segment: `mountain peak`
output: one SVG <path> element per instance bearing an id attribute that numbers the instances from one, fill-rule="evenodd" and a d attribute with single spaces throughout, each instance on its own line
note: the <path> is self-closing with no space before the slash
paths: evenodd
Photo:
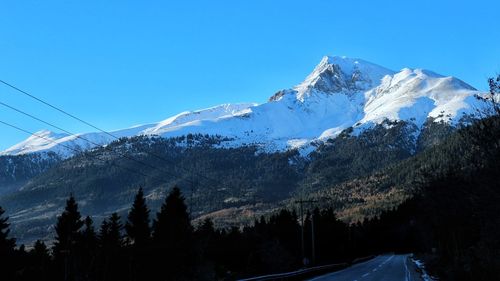
<path id="1" fill-rule="evenodd" d="M 328 55 L 323 57 L 317 67 L 328 65 L 337 65 L 342 69 L 346 71 L 351 72 L 354 67 L 360 64 L 366 64 L 370 63 L 360 59 L 347 57 L 348 56 L 328 56 Z"/>
<path id="2" fill-rule="evenodd" d="M 67 134 L 59 133 L 55 133 L 49 130 L 42 130 L 38 131 L 25 140 L 11 147 L 0 153 L 0 155 L 16 155 L 29 153 L 44 149 L 45 148 L 49 148 L 54 146 L 58 140 L 62 139 L 70 135 Z"/>
<path id="3" fill-rule="evenodd" d="M 69 136 L 68 134 L 62 133 L 56 133 L 52 131 L 44 129 L 36 132 L 26 140 L 35 141 L 40 141 L 46 142 L 50 140 L 58 139 Z"/>
<path id="4" fill-rule="evenodd" d="M 428 70 L 406 68 L 396 72 L 361 59 L 338 56 L 325 56 L 301 84 L 278 92 L 264 104 L 225 104 L 202 110 L 191 111 L 182 113 L 157 123 L 148 124 L 112 132 L 119 137 L 129 137 L 139 135 L 157 135 L 163 137 L 177 137 L 189 134 L 218 135 L 230 138 L 221 147 L 230 147 L 248 144 L 258 144 L 269 150 L 279 150 L 300 147 L 314 141 L 334 137 L 347 127 L 368 128 L 373 124 L 381 124 L 386 120 L 395 121 L 400 120 L 409 121 L 420 127 L 429 117 L 438 122 L 458 122 L 464 113 L 473 112 L 476 90 L 457 78 L 440 75 Z M 81 138 L 53 133 L 49 131 L 40 131 L 26 140 L 0 153 L 0 155 L 13 155 L 47 151 L 52 151 L 67 158 L 74 154 L 74 150 L 84 150 L 95 147 Z M 102 133 L 87 133 L 85 138 L 101 145 L 109 143 L 114 139 Z"/>
<path id="5" fill-rule="evenodd" d="M 297 98 L 302 99 L 314 92 L 321 92 L 330 94 L 335 93 L 341 93 L 350 94 L 366 90 L 380 84 L 381 79 L 386 75 L 390 75 L 395 72 L 378 65 L 356 58 L 349 58 L 345 56 L 324 56 L 320 62 L 315 68 L 312 73 L 307 76 L 305 80 L 294 88 L 297 92 Z"/>

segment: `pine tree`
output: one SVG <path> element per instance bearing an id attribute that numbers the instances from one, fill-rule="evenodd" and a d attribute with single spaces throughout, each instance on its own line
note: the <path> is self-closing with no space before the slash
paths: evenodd
<path id="1" fill-rule="evenodd" d="M 56 227 L 55 225 L 56 236 L 53 250 L 56 257 L 60 255 L 71 254 L 71 251 L 74 245 L 77 241 L 79 237 L 79 231 L 84 223 L 81 219 L 81 216 L 78 210 L 78 206 L 73 195 L 70 195 L 70 198 L 67 200 L 65 209 L 61 216 L 57 220 Z"/>
<path id="2" fill-rule="evenodd" d="M 102 222 L 99 234 L 99 238 L 100 244 L 102 248 L 108 251 L 114 251 L 122 247 L 123 244 L 122 233 L 121 233 L 123 226 L 120 221 L 120 217 L 117 213 L 113 213 L 108 219 Z"/>
<path id="3" fill-rule="evenodd" d="M 82 244 L 85 248 L 88 251 L 92 251 L 96 248 L 97 244 L 97 235 L 94 228 L 93 224 L 93 220 L 88 216 L 87 216 L 84 221 L 84 226 L 86 227 L 82 230 L 81 234 L 81 238 Z"/>
<path id="4" fill-rule="evenodd" d="M 95 260 L 97 256 L 97 250 L 98 242 L 97 235 L 94 228 L 93 221 L 88 215 L 84 221 L 84 227 L 81 232 L 80 243 L 78 243 L 78 254 L 80 257 L 79 263 L 80 273 L 84 280 L 95 280 L 95 271 L 96 265 Z"/>
<path id="5" fill-rule="evenodd" d="M 81 216 L 78 210 L 78 206 L 72 194 L 66 202 L 66 206 L 64 212 L 59 216 L 55 227 L 56 235 L 53 248 L 53 252 L 58 273 L 62 275 L 57 279 L 72 280 L 76 278 L 75 274 L 78 274 L 77 265 L 77 254 L 78 244 L 80 237 L 80 230 L 84 223 L 81 219 Z"/>
<path id="6" fill-rule="evenodd" d="M 48 274 L 49 270 L 50 258 L 49 250 L 43 241 L 37 240 L 34 245 L 33 249 L 30 252 L 30 254 L 33 259 L 33 263 L 34 263 L 32 271 L 32 276 L 33 276 L 32 280 L 48 280 Z"/>
<path id="7" fill-rule="evenodd" d="M 171 191 L 162 205 L 161 209 L 153 223 L 153 238 L 157 243 L 171 245 L 178 243 L 190 238 L 193 231 L 187 211 L 187 207 L 184 202 L 185 200 L 178 187 L 174 187 Z"/>
<path id="8" fill-rule="evenodd" d="M 215 235 L 215 228 L 212 219 L 208 218 L 207 218 L 203 220 L 203 221 L 197 229 L 196 231 L 198 235 L 201 238 L 205 236 L 210 236 Z"/>
<path id="9" fill-rule="evenodd" d="M 126 271 L 123 270 L 124 262 L 120 252 L 123 246 L 122 231 L 123 226 L 120 221 L 120 217 L 117 213 L 113 213 L 110 217 L 102 222 L 99 234 L 99 243 L 101 248 L 100 265 L 100 272 L 101 280 L 108 280 L 108 277 L 113 277 L 112 280 L 116 280 L 125 279 Z"/>
<path id="10" fill-rule="evenodd" d="M 202 223 L 197 229 L 195 233 L 197 243 L 199 243 L 200 253 L 205 262 L 211 261 L 215 260 L 216 251 L 218 250 L 217 235 L 213 222 L 210 218 L 206 218 Z"/>
<path id="11" fill-rule="evenodd" d="M 98 236 L 99 247 L 104 249 L 107 244 L 108 235 L 109 231 L 109 223 L 107 219 L 104 219 L 101 223 Z"/>
<path id="12" fill-rule="evenodd" d="M 14 239 L 8 237 L 10 230 L 9 228 L 8 217 L 4 217 L 3 215 L 5 211 L 0 207 L 0 280 L 7 280 L 12 277 L 13 272 L 13 263 L 12 258 L 14 254 L 15 243 Z"/>
<path id="13" fill-rule="evenodd" d="M 193 272 L 193 267 L 196 260 L 196 254 L 194 253 L 193 238 L 193 231 L 187 211 L 187 207 L 178 187 L 174 187 L 169 194 L 161 207 L 161 209 L 153 223 L 153 240 L 157 249 L 156 255 L 156 264 L 154 265 L 157 269 L 156 275 L 161 276 L 165 276 L 164 280 L 176 280 L 189 279 Z M 162 264 L 168 265 L 168 267 L 162 266 Z"/>
<path id="14" fill-rule="evenodd" d="M 140 187 L 137 193 L 132 207 L 128 215 L 128 220 L 125 226 L 126 231 L 128 236 L 133 243 L 137 246 L 142 246 L 147 243 L 150 238 L 151 234 L 149 215 L 150 211 L 147 206 L 145 200 L 143 191 Z"/>
<path id="15" fill-rule="evenodd" d="M 10 224 L 8 222 L 8 217 L 2 217 L 5 212 L 1 206 L 0 208 L 0 256 L 13 251 L 15 246 L 15 239 L 11 238 L 8 238 L 10 230 L 9 228 Z"/>
<path id="16" fill-rule="evenodd" d="M 109 231 L 109 235 L 110 241 L 113 243 L 110 245 L 113 245 L 119 248 L 123 245 L 123 239 L 122 232 L 123 226 L 121 222 L 121 218 L 117 213 L 113 213 L 109 219 L 109 226 L 110 224 Z"/>
<path id="17" fill-rule="evenodd" d="M 48 249 L 44 242 L 40 240 L 37 240 L 35 243 L 31 252 L 34 256 L 40 259 L 49 259 L 50 257 Z"/>

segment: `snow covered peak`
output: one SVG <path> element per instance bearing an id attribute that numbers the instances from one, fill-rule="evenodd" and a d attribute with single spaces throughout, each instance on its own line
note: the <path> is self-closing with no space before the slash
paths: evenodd
<path id="1" fill-rule="evenodd" d="M 360 59 L 336 56 L 325 56 L 315 68 L 312 73 L 307 76 L 305 80 L 294 88 L 297 93 L 297 99 L 302 100 L 313 93 L 318 92 L 330 94 L 343 92 L 342 93 L 350 95 L 357 92 L 363 91 L 378 85 L 384 76 L 393 74 L 395 72 L 380 66 Z"/>
<path id="2" fill-rule="evenodd" d="M 29 137 L 26 141 L 35 142 L 33 141 L 51 142 L 48 140 L 52 140 L 62 138 L 68 136 L 67 134 L 61 133 L 56 133 L 49 130 L 40 130 L 33 135 Z"/>
<path id="3" fill-rule="evenodd" d="M 64 134 L 60 134 L 53 132 L 49 130 L 41 130 L 35 133 L 35 134 L 42 137 L 53 138 L 61 137 L 61 135 L 66 135 Z M 33 136 L 29 137 L 32 138 L 33 138 Z"/>
<path id="4" fill-rule="evenodd" d="M 43 150 L 54 146 L 54 142 L 60 139 L 67 137 L 69 135 L 65 134 L 55 133 L 48 130 L 42 130 L 35 133 L 31 136 L 25 140 L 3 151 L 0 155 L 12 155 L 23 154 L 31 152 L 34 150 L 39 150 L 39 149 Z"/>
<path id="5" fill-rule="evenodd" d="M 325 56 L 303 82 L 293 88 L 280 91 L 270 98 L 269 102 L 261 104 L 225 104 L 201 110 L 184 112 L 157 123 L 146 124 L 112 132 L 115 137 L 130 137 L 140 135 L 154 135 L 164 137 L 172 137 L 195 134 L 221 135 L 231 140 L 222 145 L 232 147 L 249 144 L 258 145 L 269 151 L 301 147 L 306 147 L 312 142 L 334 137 L 347 128 L 352 127 L 361 130 L 388 120 L 394 121 L 398 120 L 409 121 L 420 127 L 428 118 L 449 123 L 458 122 L 463 113 L 472 113 L 478 106 L 474 95 L 478 93 L 473 87 L 454 77 L 446 77 L 427 70 L 405 68 L 397 72 L 360 59 L 335 56 Z M 89 133 L 76 136 L 72 135 L 57 134 L 47 131 L 41 131 L 22 142 L 0 153 L 0 155 L 13 155 L 48 151 L 52 151 L 64 157 L 68 157 L 78 152 L 109 143 L 115 139 L 104 133 Z"/>
<path id="6" fill-rule="evenodd" d="M 236 116 L 241 114 L 245 114 L 250 107 L 257 106 L 257 103 L 242 103 L 240 104 L 224 104 L 217 106 L 201 110 L 193 111 L 187 111 L 174 116 L 167 119 L 156 124 L 156 125 L 146 129 L 142 133 L 147 135 L 156 134 L 161 134 L 165 131 L 171 130 L 173 128 L 191 125 L 198 122 L 203 121 L 214 120 L 227 117 Z"/>
<path id="7" fill-rule="evenodd" d="M 106 145 L 116 139 L 107 134 L 101 132 L 80 134 L 76 135 L 58 134 L 47 130 L 43 130 L 34 134 L 22 142 L 15 145 L 0 153 L 0 155 L 19 155 L 40 152 L 52 151 L 63 157 L 68 157 L 72 155 L 77 151 L 83 151 L 94 148 L 97 145 Z M 129 128 L 110 132 L 112 135 L 119 138 L 126 137 L 131 137 L 139 135 L 162 135 L 174 131 L 178 131 L 184 127 L 195 126 L 201 122 L 214 121 L 244 114 L 252 107 L 258 105 L 254 103 L 242 103 L 240 104 L 225 104 L 201 110 L 183 112 L 160 122 L 156 123 L 134 126 Z"/>
<path id="8" fill-rule="evenodd" d="M 413 119 L 418 124 L 422 124 L 428 117 L 432 117 L 437 121 L 443 121 L 447 122 L 456 117 L 460 117 L 459 114 L 465 110 L 470 110 L 475 102 L 474 95 L 477 91 L 475 88 L 454 77 L 446 77 L 428 70 L 404 68 L 399 72 L 392 75 L 385 76 L 380 85 L 365 92 L 365 116 L 360 122 L 361 124 L 370 122 L 379 123 L 386 119 L 391 120 L 406 120 Z"/>

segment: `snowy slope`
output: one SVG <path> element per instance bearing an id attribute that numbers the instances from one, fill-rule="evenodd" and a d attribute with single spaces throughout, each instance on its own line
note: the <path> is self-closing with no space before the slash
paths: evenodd
<path id="1" fill-rule="evenodd" d="M 412 118 L 416 118 L 417 125 L 423 123 L 427 117 L 431 117 L 436 118 L 436 121 L 451 121 L 457 117 L 463 110 L 472 109 L 470 106 L 476 106 L 474 100 L 475 89 L 461 81 L 453 77 L 445 77 L 429 71 L 420 69 L 413 70 L 406 68 L 394 75 L 383 77 L 381 85 L 366 92 L 365 95 L 366 103 L 364 107 L 366 113 L 361 123 L 371 122 L 380 123 L 383 119 L 398 120 L 408 120 Z"/>
<path id="2" fill-rule="evenodd" d="M 171 137 L 195 133 L 226 136 L 232 138 L 223 146 L 237 146 L 249 144 L 261 145 L 265 150 L 282 150 L 305 146 L 315 140 L 322 140 L 336 136 L 343 130 L 350 127 L 367 128 L 374 124 L 379 124 L 385 120 L 403 120 L 413 122 L 420 127 L 430 116 L 436 121 L 442 121 L 451 123 L 458 122 L 463 113 L 470 113 L 478 106 L 473 96 L 478 93 L 474 88 L 453 77 L 446 77 L 426 70 L 406 68 L 397 72 L 360 59 L 326 56 L 303 82 L 291 89 L 282 90 L 271 97 L 268 102 L 261 104 L 226 104 L 203 110 L 182 113 L 160 122 L 112 132 L 119 137 L 128 137 L 138 135 L 156 135 L 164 137 Z M 73 152 L 65 146 L 81 150 L 88 149 L 95 146 L 80 138 L 89 139 L 103 146 L 114 139 L 102 133 L 81 134 L 81 137 L 60 135 L 45 131 L 37 134 L 51 139 L 54 143 L 32 136 L 25 141 L 6 150 L 0 154 L 12 155 L 46 151 L 53 151 L 63 156 L 70 156 Z"/>
<path id="3" fill-rule="evenodd" d="M 61 134 L 57 134 L 48 130 L 44 130 L 34 134 L 24 141 L 11 147 L 0 153 L 0 155 L 16 155 L 40 152 L 54 152 L 64 157 L 68 157 L 72 155 L 77 151 L 82 151 L 90 149 L 97 145 L 94 144 L 105 145 L 115 140 L 115 138 L 107 134 L 101 132 L 97 133 L 87 133 L 75 135 Z M 109 132 L 114 136 L 118 138 L 149 134 L 154 135 L 157 130 L 168 128 L 174 126 L 179 126 L 183 124 L 201 120 L 210 120 L 235 114 L 256 104 L 225 104 L 216 107 L 190 112 L 184 112 L 160 122 L 146 125 L 140 125 L 125 129 Z"/>

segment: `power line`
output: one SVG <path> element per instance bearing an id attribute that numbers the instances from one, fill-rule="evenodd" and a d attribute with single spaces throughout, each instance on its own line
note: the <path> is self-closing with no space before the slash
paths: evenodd
<path id="1" fill-rule="evenodd" d="M 34 136 L 38 138 L 43 139 L 52 143 L 60 145 L 75 152 L 75 153 L 79 153 L 82 152 L 74 148 L 57 142 L 49 138 L 44 137 L 36 134 L 27 130 L 11 124 L 1 120 L 0 119 L 0 123 L 20 131 Z M 145 174 L 139 171 L 138 171 L 131 169 L 125 167 L 111 162 L 110 164 L 119 168 L 126 170 L 130 172 L 136 173 L 142 176 L 147 177 L 149 176 Z"/>
<path id="2" fill-rule="evenodd" d="M 121 139 L 115 135 L 100 128 L 72 114 L 33 95 L 13 85 L 2 80 L 0 80 L 1 83 L 15 90 L 20 93 L 29 97 L 57 111 L 99 131 L 117 140 Z M 206 176 L 178 165 L 170 160 L 148 151 L 143 151 L 148 155 L 160 160 L 186 172 L 191 175 L 197 176 L 204 179 L 208 182 L 210 182 L 216 186 L 227 187 L 227 185 L 215 179 Z M 54 125 L 30 114 L 6 104 L 2 102 L 2 105 L 29 117 L 60 130 L 92 143 L 93 142 L 81 136 L 72 133 L 60 127 Z M 166 170 L 160 169 L 148 163 L 134 159 L 123 154 L 122 156 L 133 161 L 157 170 L 160 170 L 172 176 L 177 176 Z M 189 178 L 184 178 L 183 180 L 191 185 L 191 198 L 194 190 L 194 186 L 200 186 L 200 182 L 189 180 Z M 93 145 L 101 146 L 101 144 L 95 144 Z"/>
<path id="3" fill-rule="evenodd" d="M 5 81 L 0 79 L 1 83 L 28 97 L 33 99 L 63 114 L 86 125 L 99 131 L 117 140 L 120 140 L 120 138 L 113 134 L 102 129 L 97 126 L 74 115 L 60 108 L 17 87 Z M 144 151 L 144 153 L 180 169 L 188 173 L 204 179 L 209 182 L 217 186 L 224 187 L 229 187 L 225 184 L 220 182 L 219 180 L 213 179 L 195 171 L 190 170 L 178 165 L 174 162 L 170 160 L 156 154 L 148 151 Z M 201 185 L 200 181 L 193 181 L 189 179 L 183 179 L 183 181 L 190 183 L 192 187 Z M 163 171 L 168 174 L 174 176 L 171 172 L 161 169 Z M 160 169 L 153 166 L 152 168 L 155 169 L 160 170 Z M 151 164 L 145 164 L 148 166 L 152 166 Z M 46 124 L 49 122 L 41 121 Z M 41 119 L 37 118 L 40 122 Z M 84 137 L 79 137 L 82 139 Z M 132 160 L 136 162 L 138 161 Z"/>
<path id="4" fill-rule="evenodd" d="M 116 137 L 99 128 L 65 111 L 33 95 L 17 87 L 2 80 L 0 80 L 0 82 L 9 87 L 31 98 L 36 100 L 41 103 L 54 109 L 62 113 L 91 127 L 109 135 L 113 137 Z"/>
<path id="5" fill-rule="evenodd" d="M 47 106 L 74 119 L 101 132 L 115 139 L 119 140 L 120 138 L 111 133 L 100 128 L 72 114 L 37 97 L 5 81 L 0 79 L 0 82 L 5 85 Z M 211 181 L 218 184 L 218 185 L 222 185 L 218 180 L 212 179 L 204 175 L 189 170 L 182 167 L 178 167 L 181 169 L 189 173 L 195 174 L 199 177 L 203 178 L 206 180 Z M 171 165 L 177 165 L 172 161 L 167 159 L 150 152 L 145 152 L 145 153 L 154 157 Z"/>
<path id="6" fill-rule="evenodd" d="M 58 142 L 49 138 L 44 137 L 37 134 L 4 121 L 0 120 L 0 123 L 25 133 L 58 145 L 60 145 L 76 153 L 76 154 L 82 152 L 77 149 L 72 147 Z M 109 164 L 116 167 L 124 170 L 130 172 L 140 175 L 146 178 L 150 176 L 140 171 L 135 169 L 131 169 L 121 165 L 111 162 Z M 53 128 L 58 128 L 58 126 L 53 125 L 50 123 L 42 120 L 36 117 L 17 109 L 14 109 L 14 107 L 9 106 L 2 102 L 0 102 L 0 105 L 6 106 L 10 108 L 33 118 L 48 125 L 55 127 Z M 147 164 L 143 162 L 129 157 L 125 155 L 121 154 L 124 158 L 141 163 Z M 183 179 L 181 180 L 191 184 L 192 187 L 196 184 L 188 179 Z M 177 176 L 167 171 L 162 171 L 174 177 Z M 59 129 L 71 134 L 70 132 L 60 128 Z M 91 142 L 91 141 L 84 138 L 80 138 L 82 139 Z M 116 151 L 112 150 L 114 153 L 120 153 Z M 80 136 L 74 135 L 78 138 Z"/>
<path id="7" fill-rule="evenodd" d="M 0 105 L 8 108 L 22 114 L 47 125 L 62 131 L 76 138 L 81 139 L 90 143 L 96 146 L 102 146 L 102 144 L 99 144 L 80 135 L 75 134 L 71 132 L 52 123 L 45 121 L 40 118 L 37 117 L 22 110 L 9 105 L 5 103 L 0 101 Z M 115 153 L 122 157 L 135 162 L 156 170 L 160 170 L 172 176 L 176 176 L 174 174 L 168 171 L 159 168 L 150 164 L 133 158 L 128 156 L 127 155 L 115 150 L 111 151 Z"/>

